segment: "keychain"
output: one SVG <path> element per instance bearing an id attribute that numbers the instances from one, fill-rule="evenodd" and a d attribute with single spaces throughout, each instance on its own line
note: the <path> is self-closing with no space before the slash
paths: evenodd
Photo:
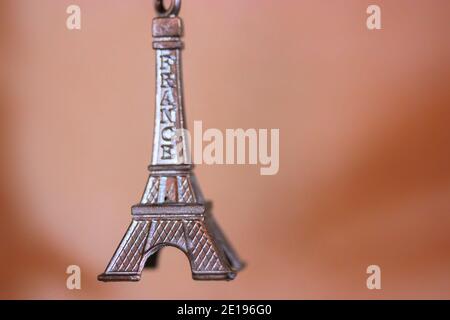
<path id="1" fill-rule="evenodd" d="M 212 206 L 210 202 L 205 201 L 193 172 L 185 129 L 183 89 L 181 74 L 181 59 L 183 24 L 178 15 L 181 5 L 181 0 L 172 0 L 170 5 L 166 10 L 162 0 L 155 0 L 155 8 L 158 15 L 153 21 L 153 47 L 156 52 L 156 100 L 153 151 L 152 161 L 149 167 L 150 174 L 145 191 L 140 203 L 132 207 L 132 221 L 124 237 L 103 274 L 97 278 L 102 281 L 139 281 L 144 267 L 154 267 L 159 250 L 165 246 L 173 246 L 183 251 L 189 259 L 194 280 L 233 280 L 237 272 L 242 269 L 243 264 L 216 223 L 211 213 Z"/>

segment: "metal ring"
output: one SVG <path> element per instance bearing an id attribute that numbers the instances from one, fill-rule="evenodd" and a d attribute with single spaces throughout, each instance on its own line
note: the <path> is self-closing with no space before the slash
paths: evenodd
<path id="1" fill-rule="evenodd" d="M 181 7 L 181 0 L 171 0 L 170 6 L 166 9 L 164 5 L 163 0 L 155 0 L 155 8 L 158 15 L 162 17 L 177 16 L 180 11 Z"/>

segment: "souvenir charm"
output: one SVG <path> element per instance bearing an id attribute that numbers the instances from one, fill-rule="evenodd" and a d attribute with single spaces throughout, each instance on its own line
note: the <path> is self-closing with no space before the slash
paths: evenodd
<path id="1" fill-rule="evenodd" d="M 161 1 L 156 0 L 155 5 L 158 15 L 153 21 L 153 47 L 156 52 L 156 100 L 153 151 L 148 182 L 140 203 L 131 208 L 132 221 L 124 237 L 103 274 L 97 278 L 102 281 L 139 281 L 144 267 L 155 267 L 158 251 L 165 246 L 173 246 L 183 251 L 189 259 L 194 280 L 230 280 L 235 278 L 236 273 L 244 266 L 216 223 L 211 213 L 211 204 L 205 201 L 193 171 L 185 130 L 185 124 L 181 60 L 183 24 L 178 15 L 182 0 L 172 0 L 170 7 L 166 9 Z"/>

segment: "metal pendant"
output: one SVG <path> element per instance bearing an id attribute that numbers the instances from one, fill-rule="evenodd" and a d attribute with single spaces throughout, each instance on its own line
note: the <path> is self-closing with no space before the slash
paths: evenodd
<path id="1" fill-rule="evenodd" d="M 150 174 L 147 185 L 140 203 L 132 207 L 132 221 L 124 237 L 103 274 L 97 278 L 101 281 L 139 281 L 144 267 L 154 267 L 159 250 L 165 246 L 173 246 L 183 251 L 189 260 L 194 280 L 230 280 L 235 278 L 237 272 L 242 269 L 243 264 L 216 223 L 211 213 L 211 203 L 204 200 L 202 193 L 193 173 L 193 167 L 190 161 L 190 154 L 184 133 L 185 126 L 184 117 L 183 88 L 181 74 L 181 52 L 183 45 L 181 39 L 183 31 L 182 21 L 177 16 L 180 10 L 181 0 L 172 0 L 170 7 L 166 10 L 162 0 L 155 0 L 155 7 L 159 16 L 153 20 L 153 47 L 156 51 L 156 97 L 155 124 L 152 162 L 149 168 Z"/>

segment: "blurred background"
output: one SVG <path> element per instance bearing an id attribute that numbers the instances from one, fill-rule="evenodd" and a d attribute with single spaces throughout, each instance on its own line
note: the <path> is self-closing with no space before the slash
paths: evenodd
<path id="1" fill-rule="evenodd" d="M 183 253 L 173 248 L 162 249 L 158 270 L 145 272 L 140 283 L 100 283 L 95 278 L 105 268 L 130 222 L 130 206 L 138 202 L 145 186 L 151 151 L 154 109 L 154 53 L 151 46 L 151 21 L 154 15 L 152 0 L 1 0 L 0 5 L 0 215 L 0 298 L 53 299 L 183 299 L 450 298 L 450 84 L 449 0 L 388 0 L 301 0 L 184 0 L 181 13 L 186 28 L 184 62 L 185 96 L 189 127 L 196 120 L 203 120 L 203 128 L 280 128 L 280 170 L 276 176 L 260 176 L 258 166 L 197 166 L 196 173 L 206 197 L 214 201 L 214 214 L 248 267 L 232 282 L 196 282 L 191 279 L 189 264 Z M 82 30 L 70 32 L 66 27 L 66 8 L 73 3 L 81 6 Z M 382 31 L 368 31 L 366 8 L 373 3 L 382 7 Z M 79 265 L 82 271 L 82 291 L 66 289 L 66 266 Z M 382 291 L 366 289 L 366 268 L 373 264 L 381 266 Z"/>

